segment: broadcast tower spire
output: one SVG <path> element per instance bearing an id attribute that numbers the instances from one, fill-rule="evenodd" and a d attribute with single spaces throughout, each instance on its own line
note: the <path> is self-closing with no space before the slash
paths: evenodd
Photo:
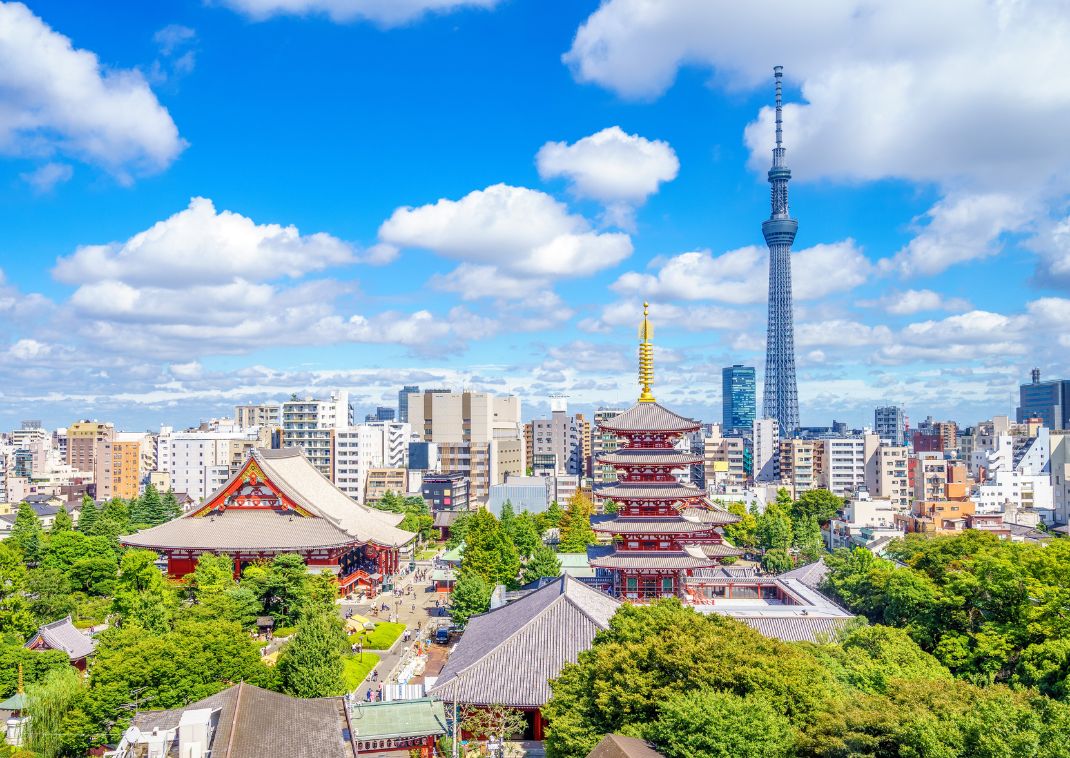
<path id="1" fill-rule="evenodd" d="M 793 437 L 799 427 L 799 417 L 795 365 L 791 264 L 790 253 L 799 223 L 790 217 L 788 199 L 788 186 L 791 174 L 785 163 L 785 150 L 782 139 L 782 86 L 783 66 L 775 66 L 776 139 L 772 167 L 767 174 L 771 187 L 771 217 L 762 224 L 762 231 L 769 250 L 769 278 L 767 344 L 763 406 L 763 417 L 777 419 L 781 437 Z"/>

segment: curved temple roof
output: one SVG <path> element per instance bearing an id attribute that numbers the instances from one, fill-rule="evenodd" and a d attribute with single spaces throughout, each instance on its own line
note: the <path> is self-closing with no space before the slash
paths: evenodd
<path id="1" fill-rule="evenodd" d="M 695 431 L 701 427 L 700 423 L 680 415 L 655 402 L 647 402 L 634 405 L 625 412 L 601 422 L 598 427 L 607 431 L 626 432 L 681 432 Z"/>
<path id="2" fill-rule="evenodd" d="M 356 543 L 371 543 L 384 547 L 399 547 L 415 540 L 416 534 L 396 527 L 404 515 L 375 510 L 355 502 L 332 484 L 296 449 L 273 450 L 255 449 L 251 457 L 234 477 L 207 499 L 205 505 L 180 517 L 120 539 L 126 545 L 153 549 L 248 550 L 279 551 L 335 547 Z M 215 506 L 253 464 L 259 467 L 270 486 L 309 513 L 309 517 L 267 509 L 231 508 L 221 512 L 213 512 Z"/>

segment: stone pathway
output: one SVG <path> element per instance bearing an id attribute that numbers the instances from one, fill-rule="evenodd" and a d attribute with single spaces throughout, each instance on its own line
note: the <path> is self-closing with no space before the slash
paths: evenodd
<path id="1" fill-rule="evenodd" d="M 379 655 L 381 660 L 377 667 L 379 676 L 377 681 L 372 681 L 370 674 L 353 693 L 363 701 L 368 690 L 377 691 L 379 682 L 393 682 L 402 664 L 411 658 L 413 648 L 417 638 L 416 626 L 420 625 L 421 633 L 426 635 L 429 629 L 436 628 L 438 619 L 433 617 L 435 610 L 434 601 L 439 597 L 428 580 L 413 582 L 414 573 L 409 573 L 398 580 L 397 587 L 404 593 L 411 585 L 413 594 L 396 597 L 390 592 L 378 596 L 370 601 L 366 599 L 358 603 L 339 601 L 339 610 L 342 615 L 349 609 L 376 622 L 393 620 L 396 612 L 398 622 L 403 623 L 411 633 L 409 643 L 404 643 L 404 636 L 400 636 L 389 651 L 368 651 Z M 390 611 L 381 611 L 378 617 L 370 612 L 373 605 L 380 606 L 385 602 L 389 605 Z M 416 562 L 416 571 L 431 569 L 431 560 Z"/>

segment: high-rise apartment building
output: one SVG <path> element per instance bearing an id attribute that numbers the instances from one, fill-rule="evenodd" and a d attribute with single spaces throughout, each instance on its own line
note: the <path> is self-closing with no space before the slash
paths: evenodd
<path id="1" fill-rule="evenodd" d="M 618 449 L 621 443 L 621 438 L 602 429 L 603 422 L 607 421 L 623 413 L 622 409 L 599 408 L 594 412 L 593 419 L 594 429 L 591 440 L 590 474 L 595 483 L 609 483 L 618 481 L 618 470 L 612 465 L 600 465 L 596 460 L 603 454 L 614 452 Z"/>
<path id="2" fill-rule="evenodd" d="M 751 430 L 756 416 L 756 381 L 754 368 L 737 364 L 722 369 L 722 398 L 723 414 L 722 427 L 725 434 L 737 433 Z"/>
<path id="3" fill-rule="evenodd" d="M 244 429 L 254 427 L 266 427 L 274 429 L 281 426 L 281 403 L 264 403 L 260 404 L 240 405 L 235 407 L 234 417 L 236 427 Z"/>
<path id="4" fill-rule="evenodd" d="M 704 478 L 706 487 L 722 491 L 731 488 L 740 488 L 745 485 L 747 477 L 744 464 L 744 438 L 736 436 L 724 436 L 720 424 L 712 424 L 709 433 L 703 440 Z"/>
<path id="5" fill-rule="evenodd" d="M 752 460 L 753 480 L 757 483 L 773 483 L 780 480 L 779 464 L 780 446 L 778 423 L 775 418 L 756 419 L 752 426 L 752 443 L 753 447 Z"/>
<path id="6" fill-rule="evenodd" d="M 282 403 L 282 447 L 300 447 L 308 459 L 321 473 L 329 478 L 333 476 L 333 465 L 335 433 L 338 428 L 351 426 L 353 421 L 348 392 L 338 391 L 331 393 L 328 400 L 307 398 L 303 400 L 295 399 Z"/>
<path id="7" fill-rule="evenodd" d="M 115 432 L 113 424 L 86 420 L 73 423 L 67 428 L 67 463 L 77 471 L 92 472 L 95 488 L 95 497 L 99 500 L 106 500 L 114 496 L 112 490 L 112 448 Z"/>
<path id="8" fill-rule="evenodd" d="M 880 442 L 879 437 L 871 432 L 860 437 L 830 438 L 814 441 L 824 447 L 819 461 L 818 484 L 840 496 L 852 496 L 867 488 L 867 464 L 875 465 L 875 459 Z"/>
<path id="9" fill-rule="evenodd" d="M 516 396 L 498 396 L 476 392 L 453 393 L 448 390 L 427 390 L 421 393 L 408 395 L 408 415 L 413 434 L 425 441 L 438 443 L 441 471 L 446 472 L 462 472 L 470 477 L 472 500 L 485 503 L 491 485 L 503 482 L 507 474 L 523 475 L 526 461 L 520 399 Z"/>
<path id="10" fill-rule="evenodd" d="M 420 394 L 420 388 L 416 385 L 406 385 L 398 392 L 398 421 L 404 423 L 409 423 L 409 418 L 408 403 L 410 394 Z"/>
<path id="11" fill-rule="evenodd" d="M 162 427 L 156 443 L 157 470 L 170 474 L 170 486 L 176 493 L 185 493 L 195 502 L 201 501 L 220 487 L 235 473 L 253 448 L 263 444 L 261 434 L 270 434 L 266 430 L 254 429 L 215 431 L 175 432 L 168 427 Z"/>
<path id="12" fill-rule="evenodd" d="M 930 416 L 920 423 L 912 438 L 912 446 L 915 452 L 956 452 L 958 448 L 958 433 L 957 424 L 953 421 L 940 422 L 935 420 Z"/>
<path id="13" fill-rule="evenodd" d="M 946 498 L 947 492 L 949 464 L 939 452 L 916 452 L 910 460 L 909 475 L 913 485 L 913 501 L 940 501 Z"/>
<path id="14" fill-rule="evenodd" d="M 896 509 L 905 510 L 909 507 L 912 499 L 909 474 L 909 449 L 904 446 L 890 446 L 882 444 L 878 449 L 874 458 L 871 476 L 867 478 L 867 490 L 876 498 L 890 501 Z"/>
<path id="15" fill-rule="evenodd" d="M 147 480 L 148 473 L 155 468 L 155 449 L 150 435 L 143 433 L 131 433 L 119 432 L 114 435 L 112 446 L 112 493 L 114 497 L 133 499 L 139 496 L 142 482 Z"/>
<path id="16" fill-rule="evenodd" d="M 1040 418 L 1045 426 L 1052 430 L 1070 429 L 1070 380 L 1055 380 L 1041 381 L 1039 369 L 1034 368 L 1031 373 L 1031 383 L 1020 385 L 1020 401 L 1017 410 L 1017 420 L 1020 424 L 1030 418 Z"/>
<path id="17" fill-rule="evenodd" d="M 902 447 L 907 445 L 907 437 L 906 418 L 903 408 L 896 406 L 877 407 L 874 412 L 874 430 L 883 443 L 895 447 Z"/>
<path id="18" fill-rule="evenodd" d="M 817 473 L 820 469 L 820 462 L 823 451 L 822 441 L 794 438 L 780 440 L 779 468 L 781 483 L 791 487 L 794 496 L 802 492 L 818 488 Z"/>
<path id="19" fill-rule="evenodd" d="M 553 398 L 551 402 L 551 419 L 534 419 L 531 423 L 532 467 L 535 461 L 553 461 L 552 474 L 579 475 L 583 473 L 583 445 L 582 436 L 583 422 L 581 418 L 568 416 L 564 398 Z"/>

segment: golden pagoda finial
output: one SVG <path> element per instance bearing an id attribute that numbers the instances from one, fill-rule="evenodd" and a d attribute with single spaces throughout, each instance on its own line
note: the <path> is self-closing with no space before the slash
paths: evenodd
<path id="1" fill-rule="evenodd" d="M 644 301 L 643 319 L 639 331 L 640 346 L 639 351 L 639 382 L 641 389 L 641 393 L 638 399 L 639 403 L 656 402 L 651 392 L 651 386 L 653 382 L 653 328 L 648 319 L 649 303 Z"/>
<path id="2" fill-rule="evenodd" d="M 24 689 L 23 666 L 21 662 L 18 665 L 17 694 L 24 694 Z"/>

